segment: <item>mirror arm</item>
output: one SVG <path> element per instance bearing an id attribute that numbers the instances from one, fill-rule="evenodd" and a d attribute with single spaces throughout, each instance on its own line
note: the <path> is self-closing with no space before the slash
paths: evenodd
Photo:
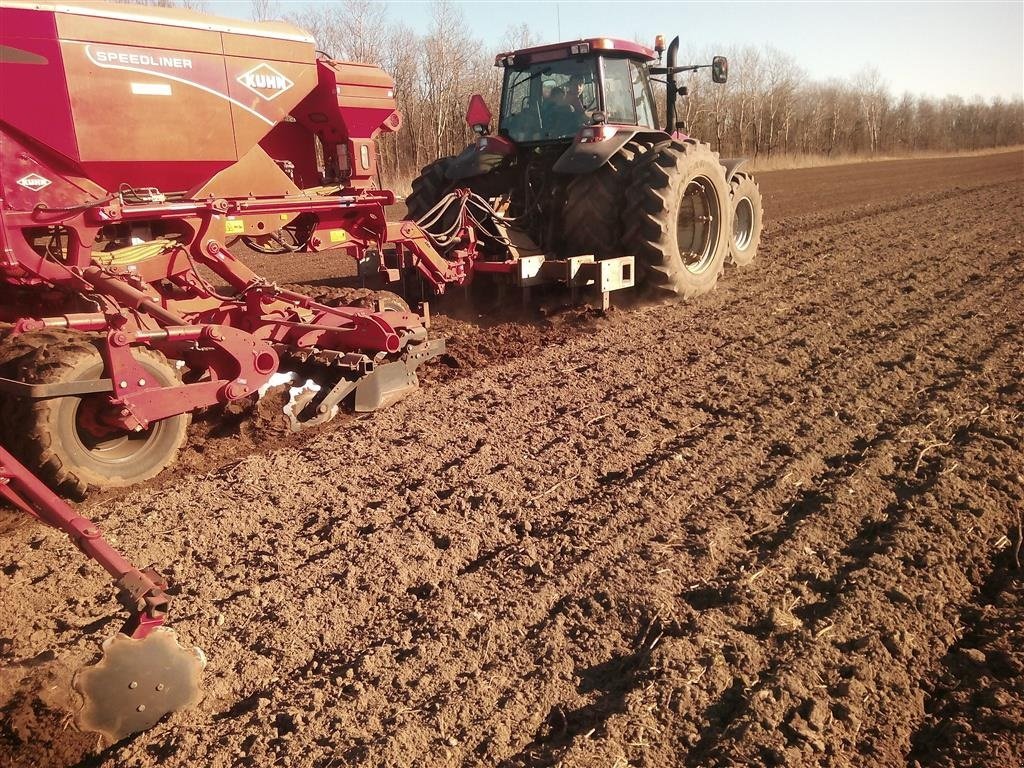
<path id="1" fill-rule="evenodd" d="M 666 67 L 651 67 L 648 69 L 649 73 L 659 75 L 679 74 L 684 72 L 695 71 L 702 68 L 709 68 L 713 65 L 708 64 L 706 65 L 693 65 Z"/>

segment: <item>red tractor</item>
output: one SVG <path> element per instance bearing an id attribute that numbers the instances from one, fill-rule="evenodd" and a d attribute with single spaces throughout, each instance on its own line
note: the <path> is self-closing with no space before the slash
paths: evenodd
<path id="1" fill-rule="evenodd" d="M 491 116 L 480 97 L 474 97 L 466 117 L 479 137 L 459 155 L 440 159 L 424 168 L 407 201 L 409 214 L 431 232 L 449 225 L 439 204 L 456 189 L 466 189 L 490 202 L 506 224 L 498 233 L 479 227 L 480 248 L 491 253 L 507 253 L 511 232 L 516 246 L 570 258 L 589 253 L 601 259 L 634 255 L 638 260 L 639 279 L 690 298 L 713 289 L 727 259 L 744 266 L 755 256 L 761 229 L 761 198 L 754 178 L 739 169 L 743 160 L 720 160 L 708 145 L 683 135 L 683 125 L 675 120 L 676 100 L 686 91 L 675 83 L 677 74 L 709 66 L 715 83 L 726 82 L 727 60 L 716 56 L 710 65 L 676 65 L 679 38 L 673 39 L 662 67 L 663 39 L 659 36 L 654 50 L 622 39 L 592 38 L 529 48 L 498 55 L 495 64 L 505 70 L 497 134 L 490 133 Z M 659 129 L 652 79 L 664 75 L 666 126 Z"/>

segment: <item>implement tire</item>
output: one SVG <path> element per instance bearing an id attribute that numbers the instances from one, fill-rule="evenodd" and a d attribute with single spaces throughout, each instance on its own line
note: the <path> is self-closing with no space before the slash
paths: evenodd
<path id="1" fill-rule="evenodd" d="M 637 256 L 639 274 L 648 288 L 673 293 L 685 298 L 690 298 L 712 291 L 723 269 L 728 250 L 731 227 L 731 210 L 724 169 L 717 154 L 709 146 L 692 139 L 663 142 L 644 155 L 636 166 L 626 197 L 625 223 L 627 228 L 625 240 L 629 252 Z"/>
<path id="2" fill-rule="evenodd" d="M 422 168 L 420 175 L 411 183 L 412 191 L 406 199 L 407 213 L 407 218 L 414 221 L 418 221 L 446 195 L 454 186 L 453 182 L 446 177 L 446 170 L 454 158 L 446 157 L 437 160 Z"/>
<path id="3" fill-rule="evenodd" d="M 178 414 L 151 424 L 147 430 L 137 433 L 114 429 L 102 435 L 86 426 L 93 422 L 94 408 L 104 397 L 86 395 L 22 401 L 13 398 L 9 404 L 8 434 L 9 448 L 41 479 L 55 489 L 82 498 L 91 489 L 129 486 L 152 478 L 174 462 L 186 437 L 191 413 Z M 14 366 L 5 366 L 7 375 L 32 384 L 64 383 L 97 379 L 103 377 L 104 363 L 94 338 L 82 334 L 71 334 L 64 340 L 44 334 L 25 334 L 21 342 L 37 341 L 41 343 L 31 354 L 22 355 Z M 162 387 L 176 386 L 181 383 L 176 370 L 161 353 L 145 348 L 133 348 L 136 361 L 147 371 L 149 380 Z"/>
<path id="4" fill-rule="evenodd" d="M 370 309 L 374 311 L 408 313 L 412 311 L 408 302 L 396 293 L 385 290 L 369 291 L 365 294 L 353 299 L 348 302 L 348 306 Z"/>
<path id="5" fill-rule="evenodd" d="M 623 240 L 624 229 L 621 215 L 625 205 L 626 190 L 629 185 L 633 168 L 639 156 L 651 148 L 652 143 L 631 141 L 626 144 L 602 166 L 592 173 L 577 176 L 567 185 L 565 206 L 563 210 L 562 227 L 565 255 L 570 256 L 592 254 L 598 259 L 626 255 Z"/>
<path id="6" fill-rule="evenodd" d="M 731 182 L 730 198 L 732 210 L 732 224 L 730 236 L 729 261 L 741 267 L 749 265 L 755 258 L 761 237 L 762 227 L 762 200 L 759 188 L 754 178 L 743 172 L 736 172 Z"/>

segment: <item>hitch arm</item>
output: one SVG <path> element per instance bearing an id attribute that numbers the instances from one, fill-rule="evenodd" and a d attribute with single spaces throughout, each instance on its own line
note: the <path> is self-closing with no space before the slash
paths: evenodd
<path id="1" fill-rule="evenodd" d="M 130 617 L 120 632 L 132 638 L 142 639 L 165 622 L 170 600 L 165 590 L 167 583 L 152 569 L 139 570 L 104 539 L 98 527 L 88 519 L 80 515 L 47 487 L 5 449 L 0 446 L 0 496 L 24 512 L 65 533 L 88 556 L 100 564 L 113 578 L 129 607 Z"/>

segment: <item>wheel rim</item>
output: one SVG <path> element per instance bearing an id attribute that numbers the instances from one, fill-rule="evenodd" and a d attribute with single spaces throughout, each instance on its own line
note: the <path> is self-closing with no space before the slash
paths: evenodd
<path id="1" fill-rule="evenodd" d="M 105 425 L 100 418 L 103 409 L 109 407 L 103 397 L 66 397 L 61 420 L 73 429 L 63 431 L 73 441 L 75 451 L 99 467 L 119 470 L 117 476 L 130 475 L 133 466 L 141 462 L 152 452 L 162 452 L 165 433 L 172 428 L 173 417 L 152 423 L 149 428 L 139 432 L 134 432 Z M 91 380 L 101 376 L 104 368 L 102 362 L 98 361 L 80 374 L 80 380 Z M 171 383 L 162 380 L 157 371 L 144 364 L 144 368 L 154 379 L 166 385 Z"/>
<path id="2" fill-rule="evenodd" d="M 155 422 L 147 429 L 140 432 L 130 432 L 126 430 L 111 429 L 102 434 L 96 428 L 95 414 L 97 410 L 96 404 L 88 399 L 76 399 L 74 405 L 74 437 L 78 447 L 88 455 L 91 460 L 107 465 L 123 465 L 134 461 L 160 439 L 162 432 L 167 426 L 164 421 Z"/>
<path id="3" fill-rule="evenodd" d="M 751 201 L 746 197 L 742 197 L 735 205 L 733 228 L 733 241 L 736 249 L 742 251 L 746 250 L 751 241 L 753 229 L 753 207 Z"/>
<path id="4" fill-rule="evenodd" d="M 719 236 L 721 219 L 715 184 L 711 179 L 705 176 L 698 176 L 691 180 L 685 188 L 680 205 L 677 220 L 677 243 L 686 269 L 693 274 L 701 274 L 709 268 L 715 259 Z"/>

